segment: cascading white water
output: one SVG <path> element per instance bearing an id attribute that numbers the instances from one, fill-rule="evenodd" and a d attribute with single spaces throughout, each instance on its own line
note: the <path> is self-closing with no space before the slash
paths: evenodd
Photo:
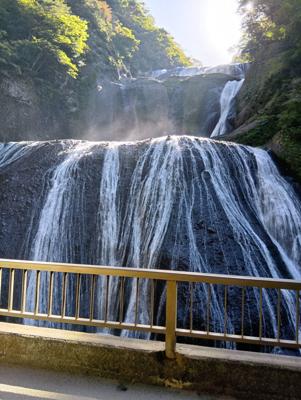
<path id="1" fill-rule="evenodd" d="M 172 210 L 178 189 L 178 183 L 180 178 L 181 166 L 181 150 L 173 139 L 168 140 L 167 143 L 165 139 L 155 141 L 156 145 L 151 145 L 138 161 L 133 175 L 129 198 L 127 202 L 126 215 L 122 228 L 121 245 L 121 249 L 127 249 L 128 253 L 127 258 L 129 264 L 136 268 L 156 268 L 158 264 L 158 260 L 162 246 L 170 221 Z M 149 308 L 144 306 L 147 304 L 148 284 L 150 283 L 143 281 L 140 288 L 141 296 L 139 315 L 140 324 L 149 322 Z M 135 307 L 136 280 L 130 291 L 129 303 L 126 313 L 126 321 L 130 322 L 134 320 Z M 128 335 L 127 331 L 124 335 Z M 125 258 L 126 254 L 122 257 Z"/>
<path id="2" fill-rule="evenodd" d="M 79 169 L 79 162 L 83 157 L 87 156 L 95 145 L 94 143 L 84 142 L 71 142 L 69 146 L 65 149 L 66 157 L 51 173 L 51 186 L 40 214 L 38 227 L 29 252 L 30 258 L 34 260 L 58 262 L 68 262 L 75 259 L 76 242 L 84 237 L 84 224 L 78 224 L 79 231 L 74 232 L 74 223 L 79 217 L 84 219 L 83 212 L 85 199 L 82 196 L 83 187 L 78 183 Z M 48 293 L 47 293 L 49 278 L 49 274 L 42 274 L 41 279 L 40 291 L 41 295 L 40 308 L 41 312 L 45 312 L 48 300 Z M 32 311 L 34 306 L 34 298 L 36 279 L 36 273 L 30 273 L 28 278 L 27 299 L 28 310 Z M 61 277 L 58 276 L 54 286 L 53 297 L 59 300 L 61 292 Z M 59 306 L 58 302 L 54 302 L 54 312 L 59 313 Z M 85 261 L 80 254 L 79 262 Z"/>
<path id="3" fill-rule="evenodd" d="M 254 149 L 257 161 L 259 181 L 258 200 L 260 205 L 261 219 L 286 263 L 291 278 L 301 280 L 301 272 L 299 268 L 301 260 L 301 208 L 299 200 L 296 197 L 293 189 L 281 176 L 271 158 L 266 156 L 266 151 L 259 149 Z M 291 292 L 286 291 L 282 291 L 285 298 L 286 313 L 290 316 L 292 325 L 296 322 L 294 313 L 296 305 L 296 299 L 292 296 Z M 279 277 L 279 272 L 275 268 L 271 270 L 271 276 L 275 278 Z M 301 337 L 301 331 L 299 331 L 299 341 Z"/>
<path id="4" fill-rule="evenodd" d="M 97 241 L 97 264 L 111 266 L 120 266 L 120 258 L 118 252 L 118 246 L 120 234 L 120 206 L 118 198 L 118 190 L 120 174 L 119 152 L 117 143 L 111 143 L 107 147 L 103 165 L 99 196 L 100 199 L 97 217 L 97 230 L 98 234 Z M 113 320 L 115 319 L 118 311 L 118 296 L 119 282 L 118 278 L 111 277 L 108 286 L 108 292 L 111 300 L 108 304 L 108 308 L 106 318 Z M 98 319 L 105 319 L 105 300 L 103 294 L 97 298 Z M 105 278 L 99 278 L 97 284 L 97 289 L 99 293 L 106 294 L 107 287 Z"/>
<path id="5" fill-rule="evenodd" d="M 31 257 L 42 261 L 67 262 L 74 256 L 74 247 L 72 244 L 75 238 L 70 221 L 74 218 L 75 220 L 82 210 L 84 200 L 80 193 L 82 188 L 77 185 L 77 181 L 79 173 L 79 161 L 90 153 L 95 145 L 93 142 L 71 142 L 71 147 L 66 149 L 67 158 L 54 169 L 51 179 L 51 187 L 49 191 L 43 208 L 41 211 L 37 232 L 31 250 Z"/>
<path id="6" fill-rule="evenodd" d="M 301 271 L 294 266 L 301 264 L 301 209 L 299 200 L 297 199 L 291 186 L 280 174 L 270 157 L 267 157 L 266 152 L 260 149 L 254 149 L 258 166 L 259 186 L 259 198 L 261 206 L 262 216 L 262 220 L 267 229 L 277 244 L 281 246 L 282 253 L 288 256 L 291 261 L 291 268 L 292 276 L 296 279 L 301 279 Z"/>
<path id="7" fill-rule="evenodd" d="M 47 181 L 42 210 L 32 210 L 38 218 L 27 253 L 30 258 L 37 260 L 90 263 L 95 264 L 126 266 L 138 268 L 162 268 L 195 271 L 260 276 L 300 278 L 299 264 L 301 251 L 301 209 L 300 202 L 291 186 L 280 175 L 268 152 L 243 146 L 184 136 L 170 136 L 143 142 L 112 143 L 66 142 L 60 152 L 60 162 L 44 174 Z M 148 282 L 140 282 L 139 323 L 147 323 L 150 317 L 147 298 L 149 291 Z M 274 297 L 264 293 L 265 313 L 264 323 L 274 335 L 276 330 Z M 110 296 L 109 319 L 117 320 L 120 281 L 111 278 L 109 288 Z M 125 320 L 132 323 L 135 313 L 136 281 L 126 288 Z M 214 329 L 223 329 L 223 299 L 213 290 L 212 305 Z M 285 312 L 292 331 L 294 323 L 294 298 L 283 292 Z M 103 318 L 104 282 L 100 280 L 97 289 L 96 314 Z M 195 295 L 197 300 L 196 314 L 201 315 L 205 312 L 204 287 L 200 287 Z M 48 278 L 45 273 L 41 278 L 41 311 L 46 307 Z M 246 314 L 250 325 L 259 302 L 258 293 L 247 294 L 254 302 Z M 29 278 L 28 297 L 28 309 L 33 310 L 35 277 L 33 273 Z M 189 302 L 180 291 L 179 296 L 181 306 L 180 317 L 185 325 Z M 156 316 L 159 321 L 164 311 L 164 290 L 158 293 Z M 234 331 L 239 316 L 229 309 L 229 332 Z M 61 282 L 57 279 L 54 297 L 61 297 Z M 29 155 L 33 148 L 29 148 L 19 157 L 18 162 Z M 19 145 L 15 145 L 15 150 L 10 153 L 13 161 Z M 88 203 L 88 197 L 96 206 L 94 210 Z M 5 167 L 9 168 L 9 158 L 5 158 Z M 71 304 L 73 294 L 69 291 L 68 297 Z M 0 160 L 6 150 L 0 151 Z"/>
<path id="8" fill-rule="evenodd" d="M 100 186 L 100 200 L 97 218 L 97 229 L 98 235 L 97 242 L 98 246 L 97 253 L 99 256 L 99 263 L 114 266 L 118 266 L 118 259 L 117 255 L 119 231 L 120 224 L 119 220 L 118 187 L 120 174 L 119 155 L 117 143 L 108 144 L 103 165 L 102 176 Z"/>
<path id="9" fill-rule="evenodd" d="M 226 83 L 221 95 L 220 104 L 221 111 L 219 120 L 211 135 L 211 139 L 212 138 L 226 134 L 229 131 L 227 122 L 230 113 L 233 107 L 233 102 L 241 88 L 244 82 L 244 78 L 239 81 L 233 80 Z"/>
<path id="10" fill-rule="evenodd" d="M 165 79 L 168 77 L 176 76 L 179 77 L 189 77 L 199 75 L 205 75 L 221 73 L 219 74 L 225 74 L 237 77 L 239 79 L 243 79 L 248 68 L 250 64 L 248 63 L 233 63 L 233 64 L 210 66 L 202 67 L 204 66 L 186 67 L 179 67 L 172 69 L 165 69 L 152 71 L 149 76 L 156 79 Z"/>
<path id="11" fill-rule="evenodd" d="M 15 143 L 11 143 L 3 144 L 5 143 L 0 143 L 0 168 L 4 168 L 9 165 L 21 159 L 27 154 L 28 154 L 34 149 L 38 149 L 41 145 L 41 143 L 37 142 L 30 142 L 32 143 L 24 142 L 19 142 L 18 145 Z"/>

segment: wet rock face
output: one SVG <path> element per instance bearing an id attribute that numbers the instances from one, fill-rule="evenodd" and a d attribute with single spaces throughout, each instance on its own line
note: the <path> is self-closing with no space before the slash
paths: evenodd
<path id="1" fill-rule="evenodd" d="M 0 139 L 2 142 L 7 141 L 30 140 L 43 140 L 68 137 L 68 130 L 69 122 L 65 112 L 62 109 L 62 105 L 51 101 L 51 94 L 49 93 L 42 95 L 37 86 L 33 81 L 20 78 L 13 79 L 0 76 Z"/>
<path id="2" fill-rule="evenodd" d="M 220 109 L 219 101 L 221 92 L 227 81 L 236 78 L 222 74 L 211 74 L 188 77 L 171 77 L 161 81 L 149 78 L 142 78 L 116 82 L 104 82 L 86 92 L 81 107 L 75 93 L 67 93 L 56 100 L 51 92 L 41 92 L 38 86 L 32 82 L 20 79 L 12 80 L 0 77 L 0 141 L 29 140 L 43 140 L 76 138 L 94 140 L 134 140 L 160 136 L 171 133 L 186 134 L 209 137 L 219 119 Z"/>
<path id="3" fill-rule="evenodd" d="M 12 258 L 21 258 L 23 254 L 25 241 L 28 229 L 31 225 L 31 220 L 33 216 L 32 211 L 42 206 L 42 196 L 44 185 L 48 185 L 45 181 L 45 175 L 52 165 L 58 161 L 58 150 L 62 146 L 48 145 L 42 144 L 26 154 L 20 153 L 20 158 L 16 157 L 14 160 L 9 157 L 9 163 L 5 164 L 5 159 L 1 159 L 1 189 L 0 198 L 1 208 L 0 212 L 1 228 L 0 234 L 1 248 L 1 253 L 3 257 Z M 19 151 L 22 149 L 23 145 L 16 145 Z M 14 151 L 13 154 L 19 154 Z"/>
<path id="4" fill-rule="evenodd" d="M 280 176 L 269 155 L 261 150 L 184 136 L 175 136 L 138 142 L 118 143 L 66 141 L 26 143 L 2 145 L 0 151 L 0 223 L 0 257 L 65 262 L 151 268 L 242 275 L 296 277 L 301 253 L 301 213 L 300 202 L 290 185 Z M 241 291 L 232 287 L 229 293 L 229 331 L 233 332 L 240 327 L 240 309 Z M 246 299 L 246 328 L 251 332 L 258 332 L 258 295 L 251 289 Z M 207 287 L 195 288 L 194 309 L 196 324 L 201 329 L 205 323 Z M 212 327 L 218 330 L 223 328 L 223 288 L 216 288 L 218 295 L 212 305 Z M 189 322 L 189 298 L 188 286 L 179 288 L 179 323 L 185 327 Z M 135 288 L 129 282 L 126 287 L 125 321 L 133 321 Z M 266 318 L 265 327 L 269 333 L 274 331 L 273 306 L 275 302 L 275 293 L 265 297 Z M 158 285 L 156 296 L 156 317 L 160 320 L 164 315 L 165 294 L 162 285 Z M 283 331 L 294 331 L 290 321 L 292 306 L 289 298 L 283 302 Z M 112 282 L 111 293 L 116 302 L 111 311 L 113 319 L 118 305 L 119 284 Z M 140 323 L 148 323 L 149 311 L 142 307 L 140 311 Z M 141 293 L 149 293 L 148 284 L 141 289 Z M 99 307 L 102 303 L 100 290 Z"/>
<path id="5" fill-rule="evenodd" d="M 222 74 L 213 74 L 190 77 L 171 77 L 162 81 L 146 78 L 140 78 L 136 80 L 131 80 L 119 84 L 113 83 L 106 83 L 101 86 L 101 90 L 92 94 L 87 111 L 83 116 L 88 129 L 87 136 L 94 139 L 105 138 L 130 140 L 161 136 L 168 133 L 190 134 L 209 138 L 220 116 L 220 95 L 224 86 L 229 79 L 236 79 Z"/>

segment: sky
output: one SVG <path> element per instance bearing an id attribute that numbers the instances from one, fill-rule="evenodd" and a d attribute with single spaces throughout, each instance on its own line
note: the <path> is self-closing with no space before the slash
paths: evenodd
<path id="1" fill-rule="evenodd" d="M 233 53 L 229 52 L 230 48 L 238 44 L 240 36 L 241 19 L 237 12 L 238 0 L 144 0 L 144 2 L 154 17 L 157 25 L 164 28 L 173 35 L 176 40 L 181 46 L 188 56 L 195 58 L 201 61 L 203 65 L 216 65 L 231 62 Z"/>

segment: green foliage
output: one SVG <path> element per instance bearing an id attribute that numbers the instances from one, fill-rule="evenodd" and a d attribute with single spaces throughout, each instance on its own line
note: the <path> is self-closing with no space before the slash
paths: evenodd
<path id="1" fill-rule="evenodd" d="M 299 182 L 301 182 L 301 131 L 300 127 L 296 129 L 287 130 L 279 134 L 279 139 L 282 145 L 282 150 L 279 156 L 286 164 L 289 168 L 289 172 L 294 175 Z"/>
<path id="2" fill-rule="evenodd" d="M 265 115 L 258 120 L 256 126 L 243 135 L 238 136 L 236 140 L 241 144 L 258 147 L 266 145 L 273 137 L 275 134 L 275 129 L 276 125 L 275 120 Z"/>
<path id="3" fill-rule="evenodd" d="M 64 0 L 2 0 L 0 4 L 0 20 L 1 32 L 0 55 L 0 68 L 12 68 L 19 73 L 26 73 L 30 76 L 51 80 L 55 77 L 60 80 L 69 75 L 76 78 L 83 55 L 87 48 L 86 44 L 88 36 L 87 29 L 87 22 L 72 14 Z"/>
<path id="4" fill-rule="evenodd" d="M 89 50 L 86 55 L 86 66 L 81 70 L 80 79 L 84 86 L 95 85 L 95 80 L 108 79 L 115 79 L 122 75 L 132 75 L 158 68 L 167 68 L 175 66 L 188 65 L 190 61 L 168 33 L 156 27 L 153 19 L 146 9 L 143 3 L 137 0 L 66 0 L 73 13 L 88 21 L 89 25 L 89 37 L 88 42 Z"/>
<path id="5" fill-rule="evenodd" d="M 89 106 L 91 98 L 97 94 L 96 89 L 102 85 L 99 81 L 114 80 L 121 76 L 129 76 L 152 69 L 188 65 L 190 61 L 168 33 L 156 27 L 153 19 L 141 1 L 137 0 L 0 0 L 0 77 L 6 76 L 10 81 L 23 82 L 39 99 L 41 109 L 50 110 L 48 115 L 55 120 L 57 118 L 67 131 L 82 111 L 83 116 Z"/>
<path id="6" fill-rule="evenodd" d="M 153 69 L 168 68 L 175 66 L 187 66 L 191 64 L 190 60 L 186 57 L 183 51 L 178 44 L 174 41 L 173 37 L 164 30 L 156 27 L 153 17 L 151 16 L 142 2 L 135 0 L 107 0 L 107 3 L 112 7 L 113 13 L 120 21 L 122 24 L 130 29 L 137 40 L 139 44 L 128 64 L 129 68 L 133 74 L 140 72 L 148 71 Z"/>
<path id="7" fill-rule="evenodd" d="M 301 46 L 301 0 L 255 0 L 251 2 L 247 0 L 240 0 L 240 10 L 244 17 L 244 35 L 241 45 L 239 58 L 243 60 L 254 61 L 244 87 L 240 97 L 248 116 L 253 122 L 257 121 L 256 127 L 237 138 L 242 143 L 261 146 L 269 143 L 284 163 L 290 167 L 290 171 L 301 181 Z"/>
<path id="8" fill-rule="evenodd" d="M 244 32 L 243 38 L 240 47 L 240 57 L 250 60 L 256 60 L 257 54 L 268 45 L 272 42 L 284 42 L 287 47 L 292 49 L 291 57 L 301 61 L 301 0 L 240 0 L 240 11 L 244 18 L 243 28 Z"/>
<path id="9" fill-rule="evenodd" d="M 59 82 L 64 85 L 69 76 L 77 78 L 81 69 L 80 77 L 82 81 L 92 82 L 102 77 L 115 77 L 124 73 L 144 71 L 154 68 L 162 68 L 189 64 L 189 60 L 171 36 L 165 31 L 156 27 L 153 19 L 142 2 L 135 0 L 0 0 L 0 72 L 6 70 L 21 74 L 25 73 L 34 78 Z"/>
<path id="10" fill-rule="evenodd" d="M 106 1 L 98 0 L 66 0 L 74 13 L 78 15 L 83 19 L 87 20 L 89 24 L 89 41 L 88 39 L 89 50 L 86 56 L 86 65 L 81 74 L 81 78 L 85 81 L 95 83 L 95 79 L 100 79 L 105 77 L 110 78 L 116 78 L 121 71 L 127 71 L 127 63 L 138 48 L 139 42 L 136 38 L 131 30 L 126 26 L 122 24 Z"/>

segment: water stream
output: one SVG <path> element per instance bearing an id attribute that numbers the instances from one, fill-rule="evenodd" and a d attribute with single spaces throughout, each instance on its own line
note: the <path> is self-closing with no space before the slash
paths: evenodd
<path id="1" fill-rule="evenodd" d="M 45 182 L 41 187 L 41 207 L 29 210 L 37 222 L 27 226 L 27 246 L 23 257 L 37 260 L 86 263 L 139 268 L 168 269 L 271 277 L 300 278 L 301 230 L 301 204 L 292 187 L 280 174 L 269 154 L 263 150 L 205 139 L 183 136 L 170 136 L 140 142 L 108 143 L 66 141 L 55 150 L 51 165 L 43 173 Z M 20 164 L 24 156 L 24 167 L 28 161 L 28 154 L 37 150 L 32 144 L 11 144 L 1 149 L 0 159 L 5 160 L 5 169 L 13 171 L 16 153 Z M 264 292 L 265 314 L 264 327 L 271 335 L 276 333 L 275 295 Z M 293 332 L 295 313 L 293 297 L 283 292 L 284 321 L 283 332 Z M 150 317 L 148 304 L 149 282 L 140 282 L 139 323 L 147 323 Z M 136 283 L 128 281 L 126 288 L 125 321 L 134 322 Z M 214 329 L 223 329 L 223 300 L 217 289 L 213 294 L 212 310 Z M 115 278 L 110 280 L 110 294 L 109 319 L 118 320 L 118 295 L 121 283 Z M 251 331 L 254 317 L 258 311 L 259 294 L 254 291 L 247 294 L 247 325 Z M 187 288 L 179 292 L 180 320 L 184 326 L 188 319 Z M 102 319 L 104 306 L 104 281 L 100 278 L 97 284 L 96 314 Z M 157 322 L 163 319 L 165 299 L 164 287 L 157 291 L 156 314 Z M 199 315 L 205 314 L 204 287 L 196 289 L 195 313 Z M 235 331 L 240 319 L 234 301 L 229 310 L 229 331 Z M 44 274 L 41 278 L 41 311 L 46 309 L 48 276 Z M 28 309 L 33 310 L 35 274 L 30 274 L 28 290 Z M 60 306 L 61 280 L 57 276 L 54 295 L 57 299 L 57 311 Z M 67 312 L 72 312 L 72 289 Z M 74 278 L 70 277 L 70 288 L 74 285 Z M 7 154 L 8 149 L 11 153 L 11 165 Z M 199 317 L 198 324 L 205 322 Z"/>

